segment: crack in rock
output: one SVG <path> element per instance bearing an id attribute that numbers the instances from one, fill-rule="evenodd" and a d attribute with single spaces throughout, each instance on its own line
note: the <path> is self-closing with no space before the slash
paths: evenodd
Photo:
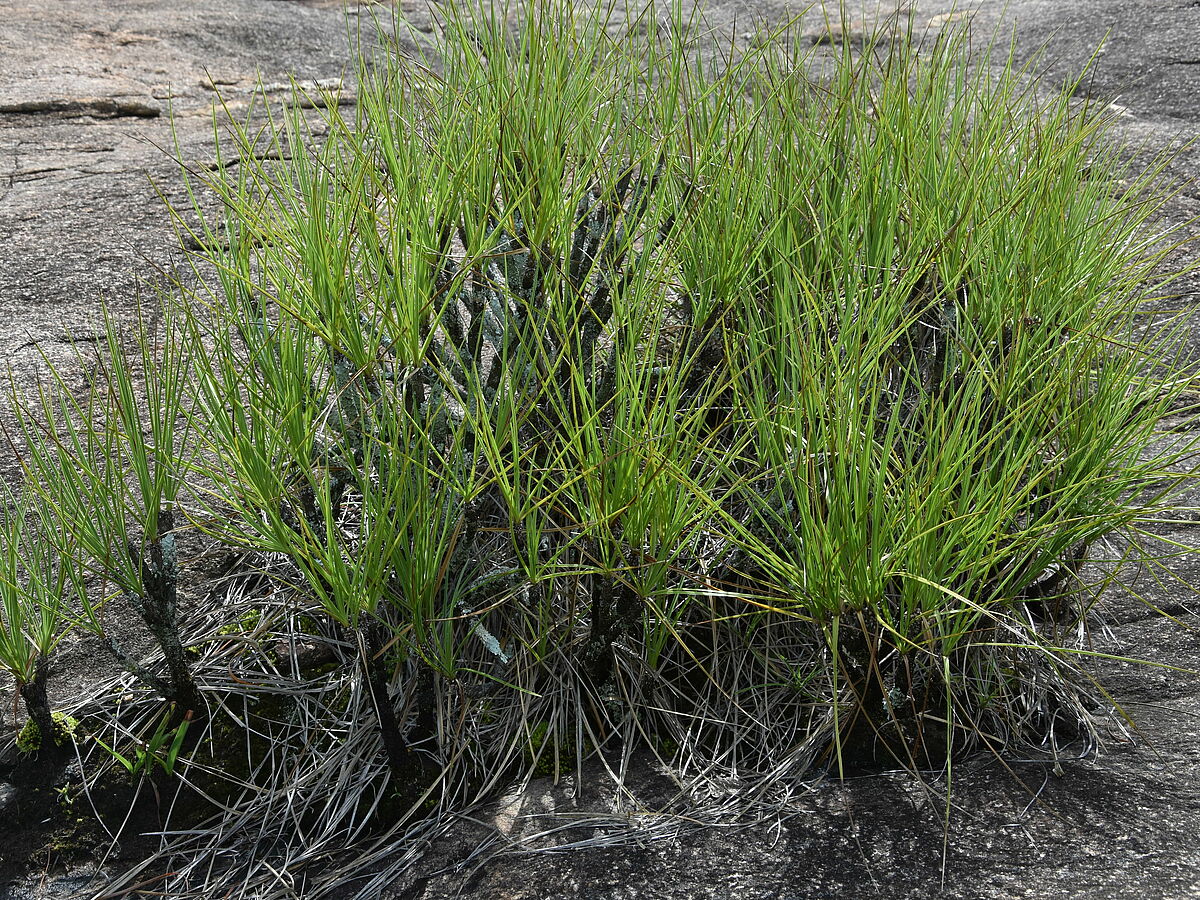
<path id="1" fill-rule="evenodd" d="M 157 103 L 134 97 L 51 97 L 0 103 L 0 114 L 59 114 L 69 116 L 91 116 L 99 118 L 115 118 L 124 117 L 155 118 L 161 116 L 161 108 Z"/>
<path id="2" fill-rule="evenodd" d="M 19 170 L 11 174 L 9 181 L 10 186 L 16 183 L 38 180 L 48 177 L 52 173 L 65 171 L 65 167 L 42 167 L 34 169 Z"/>

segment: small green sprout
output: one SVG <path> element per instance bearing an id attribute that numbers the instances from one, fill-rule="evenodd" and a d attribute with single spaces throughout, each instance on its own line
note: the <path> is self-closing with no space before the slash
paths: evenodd
<path id="1" fill-rule="evenodd" d="M 130 755 L 126 756 L 97 737 L 96 742 L 116 760 L 132 777 L 137 778 L 149 773 L 156 764 L 168 775 L 172 775 L 194 713 L 191 709 L 185 715 L 184 719 L 175 726 L 170 725 L 175 707 L 172 703 L 170 708 L 165 712 L 154 734 L 145 742 L 135 739 Z"/>

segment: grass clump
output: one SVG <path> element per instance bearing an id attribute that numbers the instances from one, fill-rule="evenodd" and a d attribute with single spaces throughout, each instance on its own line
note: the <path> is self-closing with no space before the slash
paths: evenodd
<path id="1" fill-rule="evenodd" d="M 1032 85 L 1010 64 L 999 76 L 969 66 L 964 36 L 941 37 L 919 53 L 906 38 L 839 55 L 831 77 L 813 81 L 806 51 L 784 31 L 766 52 L 706 63 L 681 19 L 667 37 L 610 37 L 603 16 L 534 3 L 514 33 L 503 16 L 448 14 L 441 56 L 419 64 L 393 56 L 363 71 L 356 117 L 327 116 L 317 141 L 299 112 L 233 136 L 241 165 L 208 184 L 224 199 L 223 244 L 205 239 L 220 278 L 209 301 L 188 307 L 206 477 L 226 515 L 202 524 L 227 542 L 286 555 L 303 590 L 358 643 L 395 772 L 412 764 L 406 745 L 441 746 L 447 719 L 473 716 L 445 687 L 470 682 L 512 698 L 512 725 L 568 701 L 598 747 L 633 726 L 671 733 L 680 745 L 740 767 L 767 765 L 786 749 L 801 769 L 846 757 L 927 765 L 987 734 L 1001 745 L 1038 737 L 1063 719 L 1091 734 L 1090 688 L 1079 662 L 1079 566 L 1097 538 L 1137 525 L 1168 460 L 1140 457 L 1155 424 L 1183 387 L 1145 374 L 1149 344 L 1133 339 L 1163 248 L 1139 230 L 1155 210 L 1148 173 L 1135 174 L 1105 142 L 1105 119 Z M 388 684 L 403 691 L 413 722 L 389 721 Z"/>
<path id="2" fill-rule="evenodd" d="M 4 542 L 3 555 L 0 559 L 0 665 L 14 680 L 28 717 L 17 738 L 17 748 L 26 753 L 41 748 L 41 733 L 64 738 L 56 724 L 63 714 L 51 711 L 47 690 L 52 653 L 69 629 L 67 601 L 73 589 L 82 585 L 82 571 L 78 559 L 60 551 L 52 537 L 54 524 L 48 519 L 37 520 L 39 511 L 29 491 L 15 496 L 5 487 L 2 497 L 6 506 L 0 513 L 0 537 Z M 47 756 L 56 756 L 58 747 L 67 742 L 55 739 L 46 749 Z"/>
<path id="3" fill-rule="evenodd" d="M 151 335 L 144 319 L 132 339 L 125 337 L 106 312 L 103 361 L 96 365 L 77 350 L 78 360 L 87 371 L 85 397 L 81 400 L 69 387 L 63 373 L 51 367 L 51 383 L 40 385 L 37 401 L 18 398 L 19 441 L 28 492 L 48 524 L 41 534 L 55 543 L 64 561 L 72 561 L 69 604 L 60 599 L 59 605 L 70 611 L 72 623 L 99 637 L 124 668 L 165 699 L 201 716 L 206 708 L 189 669 L 177 621 L 179 572 L 175 528 L 175 501 L 181 486 L 185 460 L 180 426 L 187 357 L 177 329 L 168 323 L 165 336 Z M 162 673 L 152 671 L 114 641 L 103 621 L 103 611 L 112 596 L 122 596 L 154 639 L 162 655 Z M 116 588 L 116 593 L 94 601 L 85 584 L 86 573 Z"/>
<path id="4" fill-rule="evenodd" d="M 1154 186 L 1164 161 L 1136 171 L 1112 142 L 1106 117 L 1040 85 L 1010 59 L 997 70 L 983 66 L 963 33 L 834 49 L 826 75 L 794 30 L 784 29 L 740 58 L 713 56 L 695 22 L 651 10 L 615 29 L 608 12 L 537 2 L 510 29 L 506 10 L 473 15 L 445 8 L 438 54 L 414 61 L 390 50 L 364 57 L 354 115 L 329 98 L 234 123 L 210 177 L 187 176 L 202 223 L 194 238 L 201 284 L 171 303 L 169 353 L 151 380 L 151 441 L 125 405 L 131 394 L 113 343 L 114 377 L 92 385 L 119 403 L 111 431 L 33 426 L 35 415 L 75 423 L 83 410 L 46 401 L 27 413 L 31 476 L 63 529 L 146 611 L 153 612 L 176 516 L 263 561 L 277 605 L 251 614 L 256 639 L 241 646 L 268 675 L 229 684 L 295 692 L 288 716 L 254 726 L 272 759 L 253 770 L 262 823 L 276 807 L 264 787 L 288 770 L 289 811 L 327 830 L 306 833 L 309 849 L 359 834 L 390 780 L 389 815 L 466 806 L 513 776 L 581 769 L 584 755 L 658 748 L 681 777 L 728 775 L 764 782 L 893 766 L 944 769 L 963 751 L 1096 742 L 1108 704 L 1090 669 L 1088 556 L 1109 535 L 1133 535 L 1167 508 L 1182 450 L 1145 453 L 1158 420 L 1182 398 L 1186 381 L 1160 362 L 1174 335 L 1146 312 L 1172 279 L 1160 271 L 1171 237 L 1147 231 L 1164 200 Z M 263 649 L 272 628 L 294 642 L 320 642 L 339 662 L 308 681 Z M 132 466 L 136 489 L 74 462 L 101 436 Z M 159 692 L 199 710 L 187 669 L 169 665 Z M 89 519 L 85 501 L 119 489 L 123 504 Z M 329 809 L 331 777 L 353 798 Z M 222 200 L 218 216 L 204 215 L 206 191 Z M 176 421 L 196 445 L 183 458 Z M 228 665 L 231 641 L 209 641 Z"/>

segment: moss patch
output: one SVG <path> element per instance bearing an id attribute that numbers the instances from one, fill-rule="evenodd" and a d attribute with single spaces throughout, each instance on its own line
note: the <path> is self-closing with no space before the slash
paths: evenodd
<path id="1" fill-rule="evenodd" d="M 29 718 L 16 738 L 16 746 L 22 753 L 34 753 L 42 747 L 42 737 L 39 727 L 33 720 Z M 79 723 L 77 719 L 60 712 L 52 712 L 52 719 L 55 725 L 55 743 L 61 745 L 73 740 Z"/>

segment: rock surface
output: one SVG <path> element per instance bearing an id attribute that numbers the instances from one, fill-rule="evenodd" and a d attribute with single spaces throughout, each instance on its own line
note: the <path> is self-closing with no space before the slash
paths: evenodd
<path id="1" fill-rule="evenodd" d="M 1045 762 L 978 760 L 957 770 L 947 833 L 944 804 L 908 776 L 887 775 L 799 788 L 793 817 L 779 825 L 710 829 L 622 846 L 549 854 L 550 839 L 508 843 L 557 822 L 530 817 L 573 807 L 565 788 L 539 783 L 481 815 L 485 825 L 463 823 L 433 845 L 412 872 L 381 892 L 393 898 L 663 898 L 958 897 L 1200 897 L 1200 684 L 1193 675 L 1112 661 L 1106 684 L 1138 721 L 1137 742 L 1111 744 L 1099 759 L 1063 761 L 1061 777 Z M 318 0 L 57 0 L 53 3 L 0 0 L 0 354 L 13 369 L 18 390 L 31 388 L 45 358 L 64 364 L 96 337 L 102 301 L 123 321 L 133 320 L 139 299 L 175 269 L 181 252 L 161 202 L 185 200 L 170 153 L 173 124 L 185 160 L 210 159 L 211 111 L 219 93 L 234 111 L 245 106 L 255 82 L 344 79 L 350 92 L 350 36 L 374 4 Z M 908 4 L 919 31 L 973 15 L 978 34 L 987 35 L 1002 21 L 1014 29 L 1019 62 L 1046 46 L 1041 63 L 1052 80 L 1119 106 L 1125 135 L 1154 149 L 1180 147 L 1200 130 L 1200 3 L 1173 0 L 984 0 L 965 12 L 942 0 Z M 1132 586 L 1173 610 L 1184 627 L 1151 616 L 1134 601 L 1117 601 L 1110 618 L 1119 651 L 1183 668 L 1200 669 L 1197 605 L 1186 585 L 1200 581 L 1200 562 L 1185 557 L 1177 563 L 1181 584 L 1163 586 L 1148 578 Z M 747 43 L 801 7 L 768 2 L 713 2 L 705 8 L 714 27 Z M 68 896 L 82 885 L 79 872 L 62 873 L 48 855 L 49 881 L 31 875 L 0 886 L 0 897 Z M 104 669 L 85 644 L 74 648 L 53 684 L 58 692 L 74 692 Z M 804 30 L 814 43 L 858 41 L 880 21 L 872 4 L 848 31 L 826 29 L 813 17 Z M 1200 191 L 1186 184 L 1168 208 L 1169 219 L 1182 223 L 1200 214 Z M 1200 175 L 1200 149 L 1192 145 L 1172 160 L 1166 175 L 1183 180 Z M 1200 277 L 1179 282 L 1178 308 L 1192 310 L 1200 299 Z M 402 5 L 418 35 L 432 33 L 434 23 L 418 3 Z M 597 795 L 582 805 L 613 822 L 611 798 Z M 1194 547 L 1194 526 L 1183 522 L 1164 533 Z M 506 851 L 488 860 L 471 854 L 486 839 Z M 2 451 L 0 474 L 11 479 L 18 467 L 11 452 Z M 595 825 L 572 836 L 593 841 L 612 828 Z M 1076 83 L 1097 47 L 1102 47 L 1092 74 Z M 1200 361 L 1200 331 L 1196 328 L 1190 358 Z M 0 399 L 0 421 L 8 420 L 7 401 Z M 0 783 L 0 816 L 7 794 Z"/>

